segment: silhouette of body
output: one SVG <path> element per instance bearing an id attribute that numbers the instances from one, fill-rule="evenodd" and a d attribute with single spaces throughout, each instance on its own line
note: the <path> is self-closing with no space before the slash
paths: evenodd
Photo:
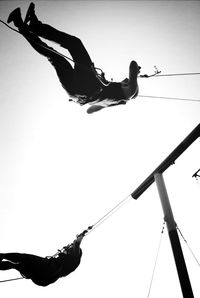
<path id="1" fill-rule="evenodd" d="M 60 31 L 49 25 L 45 24 L 38 20 L 34 10 L 35 4 L 31 3 L 28 9 L 24 22 L 21 17 L 20 8 L 15 9 L 8 17 L 8 23 L 13 22 L 20 32 L 37 52 L 43 55 L 48 59 L 55 69 L 59 79 L 63 87 L 71 97 L 71 99 L 81 104 L 95 102 L 99 102 L 106 99 L 111 101 L 109 105 L 124 104 L 130 99 L 135 98 L 138 93 L 138 89 L 137 78 L 140 68 L 135 61 L 131 61 L 129 69 L 129 79 L 127 78 L 120 82 L 111 82 L 107 87 L 98 79 L 97 74 L 91 59 L 81 40 L 76 37 Z M 74 67 L 63 57 L 52 51 L 53 49 L 41 40 L 38 36 L 57 43 L 64 48 L 68 50 L 74 61 Z"/>
<path id="2" fill-rule="evenodd" d="M 65 247 L 63 251 L 58 253 L 57 257 L 47 257 L 45 258 L 34 255 L 29 254 L 17 253 L 0 253 L 0 270 L 5 270 L 14 269 L 18 270 L 23 277 L 27 279 L 31 279 L 34 283 L 40 286 L 47 286 L 52 283 L 56 281 L 60 278 L 66 276 L 75 270 L 79 265 L 81 260 L 82 252 L 80 245 L 84 235 L 79 235 L 76 240 L 72 244 L 67 247 Z"/>

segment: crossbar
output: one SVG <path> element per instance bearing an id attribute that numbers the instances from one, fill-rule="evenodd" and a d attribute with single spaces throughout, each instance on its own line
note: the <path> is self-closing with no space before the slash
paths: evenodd
<path id="1" fill-rule="evenodd" d="M 172 151 L 167 157 L 141 184 L 135 189 L 131 195 L 133 199 L 138 199 L 142 193 L 148 189 L 151 184 L 155 181 L 154 174 L 158 173 L 162 174 L 170 165 L 174 164 L 176 159 L 200 136 L 200 122 L 189 135 Z"/>

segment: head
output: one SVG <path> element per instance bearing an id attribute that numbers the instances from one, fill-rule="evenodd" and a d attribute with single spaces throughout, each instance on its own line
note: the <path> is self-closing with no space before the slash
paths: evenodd
<path id="1" fill-rule="evenodd" d="M 138 65 L 136 61 L 132 60 L 130 64 L 130 71 L 132 74 L 133 75 L 137 76 L 140 72 L 141 67 Z"/>

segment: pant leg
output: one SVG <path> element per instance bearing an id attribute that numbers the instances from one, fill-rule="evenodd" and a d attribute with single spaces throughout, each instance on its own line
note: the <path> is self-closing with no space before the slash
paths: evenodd
<path id="1" fill-rule="evenodd" d="M 12 262 L 17 263 L 21 262 L 23 259 L 23 255 L 25 254 L 17 253 L 3 253 L 5 254 L 1 254 L 1 259 L 5 259 Z"/>
<path id="2" fill-rule="evenodd" d="M 13 263 L 8 261 L 1 261 L 0 264 L 0 270 L 5 270 L 16 269 L 16 264 Z"/>
<path id="3" fill-rule="evenodd" d="M 48 268 L 48 263 L 46 259 L 38 256 L 29 254 L 21 253 L 7 253 L 3 254 L 3 259 L 7 260 L 5 261 L 1 261 L 0 264 L 0 270 L 16 269 L 17 270 L 24 276 L 27 278 L 31 278 L 31 277 L 39 274 L 45 272 L 45 268 L 49 269 Z"/>
<path id="4" fill-rule="evenodd" d="M 92 63 L 91 59 L 85 47 L 80 39 L 74 36 L 68 34 L 64 32 L 58 30 L 47 24 L 43 24 L 40 20 L 29 29 L 38 35 L 44 38 L 57 43 L 68 50 L 73 59 L 75 63 L 81 63 L 90 67 Z"/>
<path id="5" fill-rule="evenodd" d="M 5 259 L 7 261 L 0 261 L 0 270 L 6 270 L 15 269 L 19 271 L 20 267 L 20 264 L 23 263 L 24 259 L 24 254 L 18 253 L 4 253 L 6 254 L 1 254 L 1 259 Z"/>
<path id="6" fill-rule="evenodd" d="M 40 39 L 37 35 L 32 33 L 25 29 L 21 31 L 22 34 L 33 48 L 39 53 L 47 58 L 54 68 L 61 83 L 63 87 L 69 94 L 71 93 L 73 76 L 74 71 L 71 65 L 65 58 L 60 56 L 52 51 L 54 49 L 50 47 Z"/>
<path id="7" fill-rule="evenodd" d="M 57 67 L 55 67 L 59 78 L 63 86 L 68 92 L 69 94 L 74 95 L 78 94 L 85 95 L 89 98 L 92 94 L 96 93 L 100 90 L 101 86 L 92 68 L 92 62 L 88 53 L 80 39 L 76 37 L 60 31 L 50 26 L 39 21 L 30 28 L 29 29 L 36 34 L 44 38 L 57 43 L 68 50 L 70 54 L 75 62 L 74 68 L 70 78 L 70 86 L 68 87 L 67 83 L 69 80 L 69 74 L 67 79 L 65 73 L 63 62 L 62 64 L 63 59 L 60 59 L 60 63 L 57 62 Z M 49 61 L 54 65 L 55 58 L 53 62 Z"/>

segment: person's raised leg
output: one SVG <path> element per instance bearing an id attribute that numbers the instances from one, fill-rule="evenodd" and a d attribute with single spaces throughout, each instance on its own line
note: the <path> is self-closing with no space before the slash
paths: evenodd
<path id="1" fill-rule="evenodd" d="M 80 63 L 91 66 L 92 62 L 90 57 L 87 51 L 82 42 L 79 38 L 58 30 L 47 24 L 43 24 L 42 22 L 38 20 L 37 16 L 35 14 L 35 7 L 33 3 L 31 3 L 28 10 L 27 14 L 25 18 L 27 21 L 29 28 L 29 30 L 44 38 L 57 43 L 68 50 L 76 63 Z"/>
<path id="2" fill-rule="evenodd" d="M 37 35 L 33 33 L 28 30 L 29 29 L 28 25 L 23 22 L 21 15 L 20 8 L 16 8 L 13 12 L 12 11 L 8 18 L 8 23 L 13 22 L 15 26 L 19 29 L 19 31 L 26 39 L 33 48 L 39 53 L 44 56 L 48 59 L 55 69 L 59 79 L 64 89 L 69 93 L 71 93 L 71 84 L 73 77 L 73 69 L 71 65 L 65 58 L 60 56 L 55 52 L 53 48 L 50 47 L 40 39 Z"/>
<path id="3" fill-rule="evenodd" d="M 0 254 L 0 259 L 2 264 L 3 261 L 2 260 L 4 259 L 11 262 L 16 263 L 18 263 L 22 261 L 23 259 L 23 255 L 25 254 L 17 253 L 2 253 L 4 254 Z"/>
<path id="4" fill-rule="evenodd" d="M 19 265 L 8 261 L 1 261 L 0 264 L 0 270 L 5 270 L 16 269 L 17 271 L 18 266 Z"/>

